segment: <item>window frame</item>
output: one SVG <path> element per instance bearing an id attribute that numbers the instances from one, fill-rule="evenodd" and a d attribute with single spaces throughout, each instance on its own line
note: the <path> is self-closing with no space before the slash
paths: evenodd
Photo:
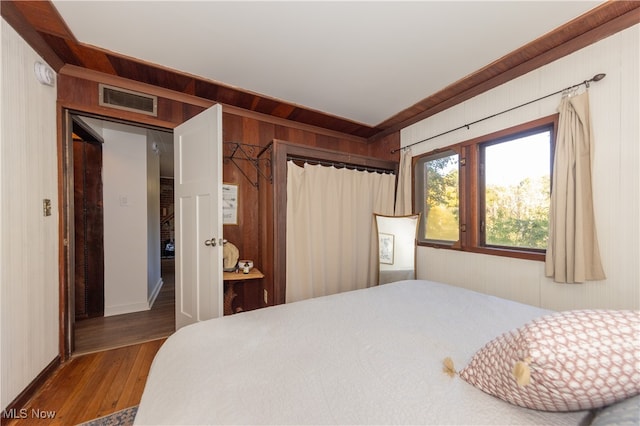
<path id="1" fill-rule="evenodd" d="M 416 205 L 417 173 L 417 166 L 424 163 L 426 159 L 450 151 L 458 153 L 459 157 L 459 240 L 451 244 L 433 240 L 425 240 L 417 237 L 417 246 L 438 248 L 540 261 L 544 261 L 546 250 L 517 248 L 484 245 L 484 238 L 481 232 L 481 222 L 484 218 L 483 201 L 484 183 L 480 176 L 480 147 L 539 132 L 546 129 L 551 131 L 550 150 L 550 165 L 551 181 L 553 181 L 553 161 L 558 125 L 559 113 L 547 116 L 452 145 L 444 147 L 413 157 L 412 164 L 412 192 L 414 212 L 424 211 Z M 420 229 L 424 229 L 425 214 L 421 214 Z"/>
<path id="2" fill-rule="evenodd" d="M 424 235 L 426 231 L 426 218 L 427 216 L 422 208 L 423 202 L 419 208 L 417 204 L 416 194 L 419 190 L 423 194 L 426 188 L 424 184 L 425 178 L 424 174 L 422 175 L 423 179 L 419 182 L 415 178 L 415 171 L 414 174 L 414 185 L 412 195 L 414 210 L 422 211 L 421 218 L 419 222 L 417 231 L 418 238 L 423 244 L 435 247 L 460 247 L 460 240 L 453 241 L 441 240 L 421 240 L 419 235 Z M 427 154 L 415 157 L 412 166 L 412 171 L 419 167 L 423 170 L 426 162 L 443 158 L 453 155 L 458 155 L 458 200 L 459 204 L 458 209 L 458 225 L 461 221 L 460 215 L 461 213 L 460 204 L 461 200 L 460 189 L 461 172 L 460 161 L 462 157 L 460 150 L 455 147 L 447 147 L 447 148 L 435 150 Z"/>

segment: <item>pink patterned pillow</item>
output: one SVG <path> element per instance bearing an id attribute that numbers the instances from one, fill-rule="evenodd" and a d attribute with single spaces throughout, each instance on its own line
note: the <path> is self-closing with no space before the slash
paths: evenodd
<path id="1" fill-rule="evenodd" d="M 462 379 L 490 394 L 514 404 L 533 409 L 549 411 L 568 411 L 598 408 L 640 394 L 640 311 L 588 310 L 557 312 L 539 318 L 518 329 L 506 333 L 488 343 L 475 354 L 470 362 L 459 374 Z"/>

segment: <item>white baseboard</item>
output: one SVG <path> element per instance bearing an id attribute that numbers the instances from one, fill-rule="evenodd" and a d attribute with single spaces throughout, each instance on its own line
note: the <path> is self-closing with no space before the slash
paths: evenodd
<path id="1" fill-rule="evenodd" d="M 163 280 L 161 276 L 158 281 L 154 287 L 150 295 L 149 294 L 148 303 L 149 309 L 151 309 L 156 300 L 157 297 L 163 285 Z"/>
<path id="2" fill-rule="evenodd" d="M 150 308 L 147 302 L 140 302 L 136 303 L 114 306 L 105 306 L 105 310 L 104 315 L 105 317 L 124 314 L 143 311 L 149 310 Z"/>

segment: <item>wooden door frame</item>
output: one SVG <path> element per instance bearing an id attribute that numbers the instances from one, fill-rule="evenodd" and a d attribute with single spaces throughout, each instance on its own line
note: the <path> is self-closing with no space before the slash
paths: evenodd
<path id="1" fill-rule="evenodd" d="M 59 348 L 60 358 L 63 363 L 71 357 L 75 346 L 74 331 L 75 324 L 74 277 L 75 266 L 74 199 L 73 139 L 72 134 L 74 116 L 84 116 L 133 126 L 166 131 L 172 131 L 177 123 L 165 122 L 166 127 L 139 122 L 133 117 L 131 121 L 123 119 L 117 112 L 111 113 L 103 110 L 98 112 L 87 109 L 78 109 L 60 103 L 58 111 L 58 176 L 59 234 Z"/>
<path id="2" fill-rule="evenodd" d="M 73 191 L 73 186 L 69 186 L 69 177 L 73 179 L 73 169 L 69 170 L 69 161 L 73 159 L 69 154 L 68 138 L 70 126 L 69 115 L 74 114 L 106 120 L 146 128 L 172 131 L 178 125 L 214 104 L 215 102 L 163 88 L 69 65 L 65 65 L 60 71 L 57 82 L 58 96 L 57 108 L 58 182 L 59 234 L 59 350 L 61 362 L 66 361 L 70 357 L 73 347 L 73 321 L 70 317 L 70 304 L 73 300 L 68 293 L 73 290 L 73 281 L 70 277 L 74 267 L 70 249 L 74 249 L 73 245 L 69 246 L 73 236 L 73 228 L 68 220 L 73 220 Z M 158 96 L 160 104 L 157 117 L 100 106 L 98 101 L 99 83 L 109 84 L 126 89 Z"/>
<path id="3" fill-rule="evenodd" d="M 267 280 L 272 285 L 269 305 L 274 304 L 284 304 L 286 300 L 286 243 L 287 179 L 287 162 L 290 157 L 302 160 L 325 162 L 331 162 L 357 168 L 372 168 L 393 171 L 397 177 L 399 164 L 395 161 L 385 160 L 379 158 L 355 154 L 298 144 L 282 140 L 274 139 L 260 151 L 259 157 L 270 154 L 270 160 L 266 165 L 270 170 L 261 175 L 261 182 L 265 188 L 268 184 L 271 191 L 265 191 L 260 195 L 261 239 L 260 246 L 264 273 Z M 270 179 L 262 177 L 270 175 Z"/>
<path id="4" fill-rule="evenodd" d="M 98 140 L 103 140 L 98 134 L 79 120 L 73 118 L 81 115 L 68 109 L 63 109 L 59 135 L 61 139 L 59 161 L 59 204 L 61 211 L 59 227 L 60 235 L 60 283 L 65 283 L 60 292 L 60 354 L 63 361 L 72 353 L 74 347 L 75 299 L 75 265 L 74 184 L 73 130 L 74 122 Z"/>

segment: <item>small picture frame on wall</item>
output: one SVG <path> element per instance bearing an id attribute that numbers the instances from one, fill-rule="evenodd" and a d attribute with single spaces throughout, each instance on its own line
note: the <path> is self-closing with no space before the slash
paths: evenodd
<path id="1" fill-rule="evenodd" d="M 392 234 L 379 233 L 379 260 L 381 264 L 388 264 L 392 265 L 394 262 L 394 235 Z"/>
<path id="2" fill-rule="evenodd" d="M 222 199 L 223 221 L 223 225 L 238 225 L 238 184 L 223 183 L 222 188 Z"/>

